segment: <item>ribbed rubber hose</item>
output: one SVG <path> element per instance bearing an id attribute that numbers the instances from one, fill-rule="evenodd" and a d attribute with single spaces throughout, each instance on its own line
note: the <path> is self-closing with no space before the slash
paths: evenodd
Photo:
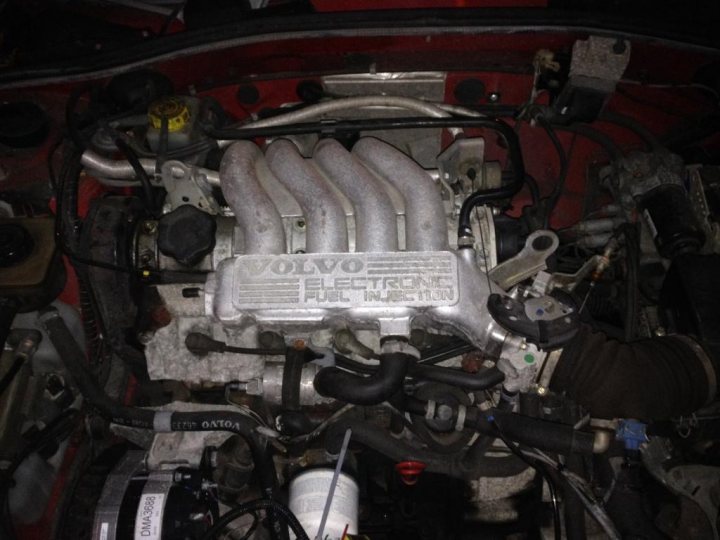
<path id="1" fill-rule="evenodd" d="M 718 364 L 695 340 L 685 336 L 667 336 L 641 340 L 630 343 L 622 343 L 584 326 L 562 352 L 552 377 L 550 387 L 557 392 L 565 392 L 575 401 L 589 410 L 594 418 L 632 418 L 642 420 L 661 420 L 692 413 L 713 400 L 716 395 Z"/>

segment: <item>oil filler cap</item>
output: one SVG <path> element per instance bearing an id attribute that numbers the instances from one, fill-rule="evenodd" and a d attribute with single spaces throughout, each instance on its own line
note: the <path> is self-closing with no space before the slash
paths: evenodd
<path id="1" fill-rule="evenodd" d="M 182 99 L 175 97 L 171 97 L 162 99 L 151 104 L 148 111 L 149 121 L 153 128 L 157 129 L 161 129 L 163 119 L 167 118 L 168 128 L 168 132 L 174 132 L 181 131 L 187 124 L 190 120 L 190 113 L 188 107 Z"/>
<path id="2" fill-rule="evenodd" d="M 180 263 L 186 266 L 194 266 L 213 250 L 215 246 L 216 223 L 213 217 L 191 205 L 183 205 L 165 215 L 159 220 L 158 229 L 158 248 L 164 254 L 173 258 Z"/>

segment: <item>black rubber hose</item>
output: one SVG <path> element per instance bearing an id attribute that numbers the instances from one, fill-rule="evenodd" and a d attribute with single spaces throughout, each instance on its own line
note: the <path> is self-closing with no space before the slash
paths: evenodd
<path id="1" fill-rule="evenodd" d="M 471 235 L 470 220 L 472 210 L 476 207 L 494 201 L 511 198 L 519 192 L 525 183 L 526 175 L 520 144 L 516 132 L 507 124 L 499 120 L 494 120 L 491 128 L 498 132 L 507 145 L 508 157 L 512 171 L 512 182 L 501 187 L 476 191 L 466 198 L 461 207 L 459 217 L 458 236 Z"/>
<path id="2" fill-rule="evenodd" d="M 585 524 L 585 507 L 578 495 L 567 483 L 563 484 L 564 503 L 563 507 L 565 527 L 566 540 L 587 540 L 587 536 Z M 566 456 L 565 465 L 570 472 L 580 475 L 582 478 L 583 466 L 583 460 L 581 456 L 571 454 Z"/>
<path id="3" fill-rule="evenodd" d="M 416 363 L 412 362 L 409 366 L 406 374 L 416 379 L 439 382 L 465 389 L 469 391 L 480 391 L 492 388 L 504 381 L 504 374 L 495 367 L 485 369 L 477 373 L 471 373 L 452 368 Z M 341 368 L 363 374 L 373 375 L 378 369 L 378 365 L 359 362 L 341 355 L 335 354 L 335 362 Z"/>
<path id="4" fill-rule="evenodd" d="M 459 387 L 469 391 L 480 391 L 492 388 L 502 383 L 505 378 L 504 374 L 497 368 L 493 367 L 481 370 L 477 373 L 469 373 L 461 370 L 427 365 L 412 365 L 409 370 L 409 374 L 415 378 L 443 383 L 453 386 Z"/>
<path id="5" fill-rule="evenodd" d="M 661 420 L 692 413 L 715 398 L 719 369 L 718 360 L 712 357 L 693 339 L 683 336 L 668 336 L 639 340 L 632 343 L 623 343 L 608 338 L 605 334 L 595 332 L 588 326 L 583 326 L 573 340 L 566 345 L 554 371 L 550 386 L 555 392 L 564 392 L 598 418 L 633 418 L 646 421 Z"/>
<path id="6" fill-rule="evenodd" d="M 277 515 L 282 517 L 295 535 L 298 540 L 309 540 L 309 537 L 296 517 L 288 507 L 276 501 L 268 499 L 259 499 L 252 501 L 246 502 L 230 510 L 226 513 L 209 529 L 204 533 L 200 540 L 211 540 L 219 537 L 225 528 L 231 523 L 243 515 L 261 510 L 271 511 Z"/>
<path id="7" fill-rule="evenodd" d="M 305 350 L 299 350 L 293 347 L 287 349 L 283 370 L 283 376 L 281 394 L 281 402 L 283 409 L 290 411 L 300 411 L 300 386 L 303 367 L 307 359 Z"/>
<path id="8" fill-rule="evenodd" d="M 339 452 L 345 432 L 349 427 L 352 431 L 352 442 L 360 444 L 383 455 L 396 462 L 409 461 L 419 461 L 424 463 L 428 472 L 442 474 L 461 479 L 466 479 L 471 475 L 487 477 L 501 477 L 514 476 L 526 469 L 527 465 L 514 456 L 502 457 L 490 457 L 483 455 L 476 462 L 469 464 L 463 460 L 465 453 L 452 456 L 413 446 L 404 440 L 393 437 L 390 433 L 362 419 L 345 417 L 330 426 L 326 432 L 325 447 L 328 452 L 335 455 Z"/>
<path id="9" fill-rule="evenodd" d="M 113 141 L 117 147 L 123 154 L 134 170 L 135 174 L 141 185 L 146 206 L 150 212 L 155 212 L 155 198 L 151 181 L 148 175 L 135 152 L 122 138 L 118 137 Z"/>
<path id="10" fill-rule="evenodd" d="M 465 425 L 481 433 L 498 436 L 498 426 L 502 431 L 502 435 L 513 441 L 533 448 L 537 448 L 551 452 L 566 454 L 576 453 L 590 456 L 594 451 L 595 434 L 577 430 L 571 425 L 546 420 L 496 409 L 488 411 L 481 411 L 477 409 L 468 409 Z"/>
<path id="11" fill-rule="evenodd" d="M 412 356 L 402 353 L 389 353 L 381 355 L 379 365 L 376 371 L 369 376 L 365 377 L 334 367 L 323 368 L 317 374 L 314 381 L 314 387 L 320 395 L 353 404 L 366 406 L 379 404 L 389 399 L 401 389 L 411 363 L 415 360 Z"/>

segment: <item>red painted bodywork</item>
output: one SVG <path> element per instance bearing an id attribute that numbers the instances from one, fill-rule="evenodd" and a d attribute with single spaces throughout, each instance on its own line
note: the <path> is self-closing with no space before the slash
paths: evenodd
<path id="1" fill-rule="evenodd" d="M 455 103 L 453 90 L 460 81 L 471 76 L 483 80 L 488 93 L 499 92 L 503 104 L 519 105 L 527 101 L 532 84 L 532 61 L 538 49 L 569 52 L 575 40 L 586 38 L 586 34 L 574 32 L 529 32 L 512 33 L 459 33 L 424 35 L 393 35 L 268 39 L 226 49 L 184 55 L 147 66 L 169 75 L 179 94 L 191 92 L 215 97 L 234 118 L 242 119 L 265 108 L 297 101 L 297 82 L 333 73 L 365 72 L 371 65 L 375 71 L 444 71 L 448 72 L 445 96 L 448 102 Z M 615 94 L 607 108 L 632 116 L 658 135 L 670 132 L 685 116 L 700 116 L 717 106 L 707 93 L 689 85 L 699 68 L 719 59 L 714 53 L 679 48 L 648 41 L 632 43 L 632 60 L 626 74 L 627 79 L 672 86 L 657 87 L 628 83 L 619 84 L 627 95 Z M 47 152 L 60 134 L 63 122 L 63 107 L 69 93 L 81 85 L 106 83 L 107 77 L 88 77 L 87 81 L 46 85 L 31 84 L 25 89 L 0 90 L 0 100 L 33 100 L 44 106 L 53 119 L 52 136 L 47 145 L 37 151 L 20 153 L 2 161 L 10 175 L 3 189 L 21 189 L 47 180 Z M 607 161 L 602 150 L 592 142 L 566 133 L 558 134 L 570 157 L 571 164 L 565 191 L 551 225 L 561 228 L 579 219 L 588 168 Z M 556 153 L 542 130 L 522 123 L 518 128 L 528 172 L 536 178 L 543 193 L 549 192 L 559 172 Z M 75 439 L 58 480 L 45 516 L 37 526 L 21 528 L 21 539 L 38 539 L 48 538 L 78 448 Z M 630 132 L 614 126 L 597 124 L 623 148 L 641 148 L 641 142 Z M 487 160 L 505 160 L 505 154 L 494 135 L 470 129 L 467 136 L 485 135 Z M 254 84 L 259 91 L 260 100 L 251 106 L 238 103 L 236 95 L 239 84 Z M 356 0 L 339 6 L 337 2 L 314 0 L 315 8 L 327 10 L 366 8 L 367 3 Z M 96 185 L 86 180 L 83 184 L 81 201 L 83 205 L 101 192 Z M 62 299 L 75 304 L 77 298 L 77 284 L 71 279 Z M 524 190 L 512 203 L 515 216 L 530 199 Z M 406 7 L 427 6 L 428 2 L 406 1 Z M 440 2 L 456 7 L 470 2 Z M 545 3 L 529 0 L 522 5 Z M 507 4 L 500 0 L 493 5 Z"/>

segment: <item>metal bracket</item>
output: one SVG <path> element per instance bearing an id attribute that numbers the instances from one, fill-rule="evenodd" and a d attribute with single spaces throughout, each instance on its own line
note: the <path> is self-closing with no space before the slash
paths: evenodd
<path id="1" fill-rule="evenodd" d="M 539 230 L 529 235 L 523 248 L 518 254 L 491 269 L 489 273 L 490 278 L 502 288 L 506 290 L 541 271 L 546 269 L 546 261 L 555 251 L 559 244 L 559 239 L 554 232 L 547 230 Z"/>
<path id="2" fill-rule="evenodd" d="M 220 208 L 212 194 L 212 190 L 207 178 L 198 168 L 187 165 L 179 161 L 168 161 L 163 164 L 161 172 L 163 184 L 168 194 L 167 201 L 172 209 L 189 204 L 211 214 L 219 214 Z"/>

